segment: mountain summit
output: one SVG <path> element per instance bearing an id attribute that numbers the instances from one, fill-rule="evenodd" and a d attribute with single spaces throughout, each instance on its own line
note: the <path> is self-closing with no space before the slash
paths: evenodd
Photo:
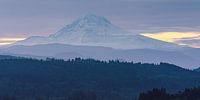
<path id="1" fill-rule="evenodd" d="M 65 34 L 67 33 L 76 31 L 87 32 L 87 33 L 89 32 L 93 32 L 106 31 L 113 29 L 113 28 L 117 29 L 119 29 L 110 23 L 112 22 L 109 22 L 106 18 L 98 16 L 91 14 L 86 14 L 88 15 L 84 16 L 79 19 L 75 21 L 71 24 L 66 26 L 57 32 L 57 33 L 50 35 L 50 37 L 55 38 L 60 37 L 64 35 L 71 35 L 69 34 Z"/>
<path id="2" fill-rule="evenodd" d="M 66 26 L 54 34 L 49 35 L 51 36 L 45 37 L 39 37 L 37 36 L 31 37 L 25 40 L 16 43 L 14 44 L 27 45 L 47 44 L 52 43 L 59 43 L 64 44 L 79 45 L 100 46 L 109 47 L 121 49 L 147 49 L 145 48 L 152 49 L 162 49 L 166 50 L 166 48 L 171 49 L 178 48 L 179 46 L 169 43 L 153 39 L 139 35 L 134 35 L 112 24 L 110 21 L 103 17 L 92 14 L 88 14 L 84 16 L 83 16 L 77 20 L 73 22 L 73 23 Z"/>
<path id="3" fill-rule="evenodd" d="M 93 42 L 101 42 L 106 41 L 114 35 L 118 35 L 128 33 L 122 29 L 112 24 L 110 21 L 103 17 L 97 16 L 93 14 L 87 14 L 87 15 L 82 17 L 79 19 L 75 21 L 71 24 L 66 26 L 54 34 L 50 35 L 49 38 L 59 40 L 65 40 L 61 42 L 72 42 L 78 44 Z"/>

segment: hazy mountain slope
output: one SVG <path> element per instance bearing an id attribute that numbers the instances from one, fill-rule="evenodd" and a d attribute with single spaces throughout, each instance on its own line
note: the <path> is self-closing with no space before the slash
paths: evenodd
<path id="1" fill-rule="evenodd" d="M 189 55 L 194 58 L 199 60 L 200 62 L 200 49 L 198 48 L 185 48 L 179 51 L 180 52 L 181 52 L 187 55 Z"/>
<path id="2" fill-rule="evenodd" d="M 126 49 L 143 49 L 147 48 L 150 49 L 169 50 L 180 49 L 181 47 L 174 44 L 161 41 L 142 36 L 143 35 L 136 35 L 133 33 L 128 32 L 112 24 L 110 21 L 103 17 L 98 16 L 91 14 L 87 14 L 89 15 L 84 16 L 70 24 L 66 26 L 54 34 L 49 35 L 51 36 L 45 37 L 31 37 L 25 40 L 15 43 L 15 45 L 34 45 L 41 44 L 58 43 L 76 45 L 81 45 L 100 46 L 111 47 L 115 48 Z"/>
<path id="3" fill-rule="evenodd" d="M 76 58 L 74 57 L 91 58 L 103 60 L 111 60 L 116 59 L 128 61 L 141 62 L 157 63 L 162 62 L 166 62 L 178 65 L 186 68 L 190 68 L 199 67 L 200 63 L 199 61 L 191 57 L 179 52 L 165 51 L 156 50 L 144 49 L 122 50 L 118 49 L 114 49 L 106 47 L 94 46 L 77 46 L 61 44 L 44 44 L 44 45 L 24 46 L 14 46 L 7 48 L 2 49 L 2 53 L 24 55 L 31 55 L 36 56 L 53 57 L 65 59 Z"/>

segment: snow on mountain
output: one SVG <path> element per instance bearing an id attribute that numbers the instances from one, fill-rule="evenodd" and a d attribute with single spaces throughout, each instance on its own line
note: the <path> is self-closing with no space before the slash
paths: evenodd
<path id="1" fill-rule="evenodd" d="M 76 21 L 69 25 L 68 25 L 62 29 L 57 32 L 57 33 L 50 35 L 50 38 L 63 38 L 64 35 L 64 38 L 71 37 L 81 37 L 83 38 L 91 35 L 92 36 L 100 36 L 105 37 L 111 35 L 117 35 L 122 34 L 127 32 L 123 30 L 116 26 L 112 24 L 111 23 L 110 21 L 103 17 L 97 16 L 92 14 L 88 14 L 88 15 L 82 17 Z"/>
<path id="2" fill-rule="evenodd" d="M 79 45 L 98 46 L 102 46 L 115 48 L 120 49 L 145 49 L 145 48 L 149 49 L 153 49 L 166 50 L 167 47 L 169 49 L 167 50 L 181 48 L 180 46 L 174 44 L 161 41 L 142 36 L 143 35 L 133 35 L 133 34 L 122 29 L 112 24 L 110 21 L 103 17 L 98 16 L 91 14 L 86 14 L 88 15 L 84 16 L 70 24 L 66 26 L 54 34 L 49 35 L 51 36 L 45 37 L 31 37 L 25 40 L 16 43 L 13 45 L 35 45 L 40 44 L 59 43 L 64 44 Z"/>

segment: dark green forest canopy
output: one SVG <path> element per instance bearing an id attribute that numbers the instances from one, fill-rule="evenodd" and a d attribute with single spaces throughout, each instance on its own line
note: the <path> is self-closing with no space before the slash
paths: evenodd
<path id="1" fill-rule="evenodd" d="M 196 88 L 196 87 L 194 88 L 186 89 L 183 91 L 179 91 L 178 93 L 172 94 L 166 92 L 166 89 L 154 89 L 145 93 L 141 93 L 139 97 L 139 100 L 199 100 L 200 98 L 200 87 Z"/>
<path id="2" fill-rule="evenodd" d="M 176 92 L 185 88 L 188 88 L 200 85 L 200 73 L 182 68 L 174 65 L 165 63 L 155 64 L 147 64 L 127 62 L 113 61 L 107 61 L 109 62 L 95 60 L 91 59 L 82 59 L 78 58 L 66 61 L 58 59 L 48 58 L 46 60 L 28 59 L 23 58 L 19 59 L 13 58 L 11 59 L 6 59 L 0 60 L 0 97 L 15 97 L 16 100 L 30 100 L 37 97 L 65 98 L 75 91 L 91 92 L 95 94 L 98 100 L 136 100 L 139 94 L 140 93 L 149 90 L 153 88 L 167 88 L 171 92 Z M 58 100 L 64 100 L 62 99 L 55 99 Z"/>

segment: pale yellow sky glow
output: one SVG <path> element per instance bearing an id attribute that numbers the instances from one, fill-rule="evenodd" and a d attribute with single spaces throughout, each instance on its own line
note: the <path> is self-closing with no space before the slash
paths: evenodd
<path id="1" fill-rule="evenodd" d="M 0 38 L 0 41 L 17 41 L 24 40 L 26 38 Z"/>
<path id="2" fill-rule="evenodd" d="M 0 46 L 8 45 L 13 43 L 15 42 L 9 42 L 1 43 L 0 41 Z"/>
<path id="3" fill-rule="evenodd" d="M 191 47 L 200 48 L 200 44 L 194 44 L 196 45 L 192 44 L 186 44 L 178 42 L 178 41 L 185 40 L 191 40 L 200 39 L 200 32 L 162 32 L 158 33 L 145 33 L 141 34 L 141 35 L 155 39 L 163 41 L 170 42 L 181 45 L 186 45 Z"/>
<path id="4" fill-rule="evenodd" d="M 200 32 L 163 32 L 159 33 L 147 33 L 141 34 L 144 36 L 160 40 L 168 42 L 174 42 L 178 40 L 180 40 L 186 38 L 195 38 L 195 39 L 200 37 Z"/>
<path id="5" fill-rule="evenodd" d="M 0 46 L 8 45 L 14 43 L 14 42 L 24 40 L 26 38 L 0 38 Z"/>

